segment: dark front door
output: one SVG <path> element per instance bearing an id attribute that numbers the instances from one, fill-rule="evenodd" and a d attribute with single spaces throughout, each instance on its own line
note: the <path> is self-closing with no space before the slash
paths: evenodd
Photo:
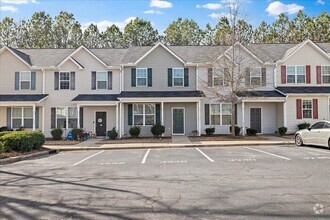
<path id="1" fill-rule="evenodd" d="M 261 133 L 261 108 L 251 108 L 250 111 L 250 127 L 257 130 L 257 133 Z"/>
<path id="2" fill-rule="evenodd" d="M 96 136 L 105 136 L 107 128 L 106 127 L 106 112 L 96 112 Z"/>
<path id="3" fill-rule="evenodd" d="M 173 134 L 184 134 L 184 109 L 182 108 L 173 108 L 172 112 L 173 118 Z"/>

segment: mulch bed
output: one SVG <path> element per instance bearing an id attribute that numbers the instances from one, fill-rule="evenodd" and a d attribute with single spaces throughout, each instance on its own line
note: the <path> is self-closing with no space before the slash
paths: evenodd
<path id="1" fill-rule="evenodd" d="M 4 159 L 12 157 L 22 156 L 23 155 L 27 155 L 31 154 L 45 151 L 49 151 L 49 149 L 43 148 L 41 148 L 41 149 L 29 151 L 30 152 L 17 152 L 11 151 L 13 152 L 8 152 L 0 153 L 0 159 Z"/>
<path id="2" fill-rule="evenodd" d="M 67 140 L 54 140 L 50 138 L 46 138 L 44 146 L 45 145 L 73 145 L 81 143 L 83 141 Z"/>
<path id="3" fill-rule="evenodd" d="M 209 136 L 203 135 L 201 136 L 189 136 L 190 141 L 194 142 L 205 141 L 233 141 L 250 140 L 266 140 L 268 139 L 258 136 L 237 136 L 233 137 L 229 135 L 217 135 Z"/>
<path id="4" fill-rule="evenodd" d="M 134 143 L 170 143 L 172 142 L 172 138 L 170 137 L 163 137 L 159 138 L 151 137 L 141 137 L 137 138 L 128 137 L 118 140 L 112 140 L 106 139 L 108 140 L 103 140 L 97 143 L 98 144 L 117 144 Z"/>
<path id="5" fill-rule="evenodd" d="M 279 137 L 284 138 L 294 140 L 294 134 L 290 135 L 286 135 L 281 136 Z"/>

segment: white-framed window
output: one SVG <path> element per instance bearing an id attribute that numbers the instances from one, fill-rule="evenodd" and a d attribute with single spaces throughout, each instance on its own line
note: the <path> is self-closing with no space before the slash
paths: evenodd
<path id="1" fill-rule="evenodd" d="M 251 67 L 250 70 L 250 85 L 253 86 L 261 86 L 262 80 L 262 78 L 261 67 Z"/>
<path id="2" fill-rule="evenodd" d="M 232 116 L 231 108 L 231 104 L 227 103 L 221 103 L 219 104 L 210 104 L 210 125 L 231 125 L 231 114 Z"/>
<path id="3" fill-rule="evenodd" d="M 156 114 L 155 104 L 133 104 L 133 124 L 136 125 L 154 125 L 155 123 L 155 112 Z"/>
<path id="4" fill-rule="evenodd" d="M 78 118 L 77 108 L 75 107 L 57 107 L 56 110 L 56 127 L 59 128 L 63 128 L 68 129 L 77 128 Z"/>
<path id="5" fill-rule="evenodd" d="M 96 88 L 99 90 L 103 89 L 107 89 L 108 75 L 108 73 L 104 71 L 99 71 L 97 72 L 96 73 Z"/>
<path id="6" fill-rule="evenodd" d="M 29 107 L 13 107 L 11 110 L 12 129 L 16 129 L 22 126 L 25 128 L 33 128 L 33 109 Z"/>
<path id="7" fill-rule="evenodd" d="M 322 82 L 325 84 L 330 84 L 330 66 L 323 66 L 321 67 L 322 77 Z"/>
<path id="8" fill-rule="evenodd" d="M 287 83 L 292 83 L 296 84 L 305 83 L 306 81 L 306 67 L 304 66 L 288 66 L 286 67 Z"/>
<path id="9" fill-rule="evenodd" d="M 139 87 L 146 87 L 147 85 L 147 68 L 137 68 L 136 71 L 136 86 Z"/>
<path id="10" fill-rule="evenodd" d="M 21 71 L 20 74 L 19 80 L 20 79 L 19 85 L 21 90 L 30 90 L 31 88 L 31 72 L 29 71 Z"/>
<path id="11" fill-rule="evenodd" d="M 173 68 L 173 87 L 183 87 L 184 85 L 184 68 Z"/>
<path id="12" fill-rule="evenodd" d="M 59 73 L 59 89 L 62 90 L 69 90 L 70 88 L 70 72 L 67 71 L 63 72 L 65 71 Z"/>
<path id="13" fill-rule="evenodd" d="M 213 77 L 213 86 L 223 86 L 224 84 L 224 70 L 225 72 L 224 68 L 214 68 Z"/>
<path id="14" fill-rule="evenodd" d="M 312 100 L 308 100 L 309 99 L 305 100 L 302 100 L 303 104 L 302 105 L 302 113 L 303 119 L 310 119 L 312 118 L 312 114 L 313 110 Z"/>

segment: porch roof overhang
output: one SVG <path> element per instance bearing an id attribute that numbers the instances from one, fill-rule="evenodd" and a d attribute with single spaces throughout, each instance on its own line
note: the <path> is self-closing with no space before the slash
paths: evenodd
<path id="1" fill-rule="evenodd" d="M 3 94 L 1 95 L 0 96 L 0 106 L 23 106 L 34 105 L 39 103 L 45 100 L 48 96 L 48 94 Z"/>
<path id="2" fill-rule="evenodd" d="M 143 91 L 135 92 L 137 91 L 131 92 L 126 91 L 121 93 L 118 98 L 120 101 L 127 102 L 196 102 L 205 97 L 205 94 L 201 91 L 196 90 L 194 91 L 146 91 L 148 92 Z"/>
<path id="3" fill-rule="evenodd" d="M 325 86 L 303 86 L 305 87 L 299 86 L 293 86 L 291 87 L 276 87 L 278 88 L 276 89 L 285 94 L 291 94 L 289 95 L 300 94 L 298 95 L 305 94 L 311 94 L 315 95 L 317 94 L 326 95 L 330 95 L 330 88 L 329 86 L 323 87 Z"/>
<path id="4" fill-rule="evenodd" d="M 71 102 L 89 102 L 87 103 L 96 102 L 118 102 L 118 94 L 80 94 L 71 100 L 73 101 Z"/>
<path id="5" fill-rule="evenodd" d="M 237 95 L 239 99 L 243 102 L 285 102 L 286 100 L 286 96 L 282 93 L 276 90 L 273 90 L 269 91 L 250 91 L 242 93 L 238 93 Z"/>

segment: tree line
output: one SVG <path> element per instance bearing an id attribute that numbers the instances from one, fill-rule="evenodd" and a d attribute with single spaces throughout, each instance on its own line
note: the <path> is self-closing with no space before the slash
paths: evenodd
<path id="1" fill-rule="evenodd" d="M 306 15 L 303 11 L 299 11 L 295 17 L 290 19 L 284 14 L 280 14 L 276 20 L 271 24 L 262 21 L 259 26 L 255 28 L 243 19 L 240 19 L 232 26 L 229 19 L 225 17 L 220 18 L 217 24 L 213 27 L 208 23 L 203 30 L 193 19 L 184 19 L 180 18 L 170 23 L 162 35 L 152 26 L 151 22 L 143 19 L 137 18 L 129 22 L 122 31 L 114 24 L 108 27 L 105 31 L 101 32 L 95 24 L 91 24 L 84 30 L 72 13 L 62 11 L 54 19 L 43 11 L 34 13 L 30 19 L 17 21 L 9 17 L 5 17 L 0 24 L 0 46 L 5 45 L 18 48 L 76 48 L 82 45 L 91 48 L 125 48 L 131 46 L 150 46 L 160 41 L 168 45 L 231 45 L 231 39 L 230 34 L 233 27 L 234 27 L 240 42 L 244 44 L 255 43 L 298 43 L 306 39 L 310 39 L 316 42 L 330 42 L 330 17 L 327 12 L 323 12 L 315 17 Z"/>

